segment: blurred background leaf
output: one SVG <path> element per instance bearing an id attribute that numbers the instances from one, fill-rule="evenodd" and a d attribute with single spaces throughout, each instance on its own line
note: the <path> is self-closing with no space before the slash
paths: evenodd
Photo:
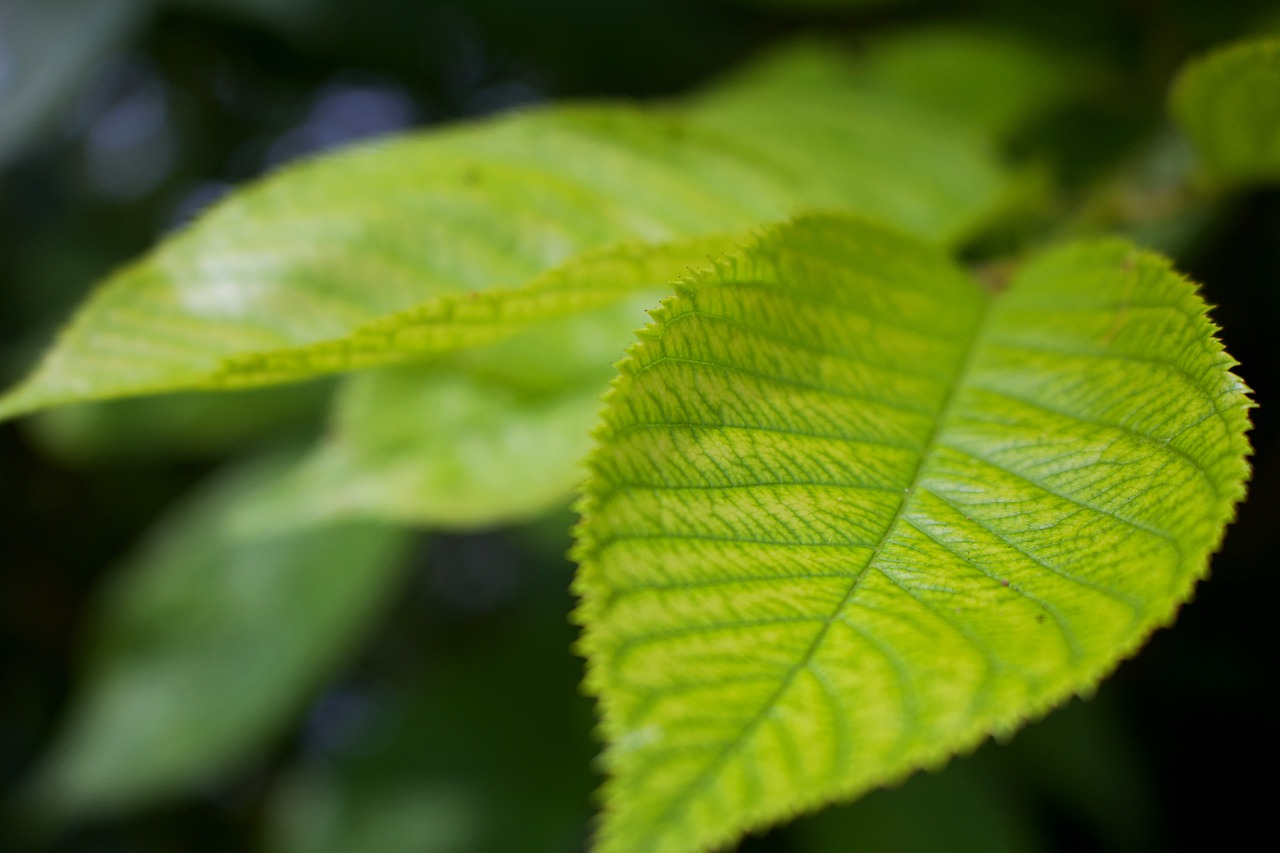
<path id="1" fill-rule="evenodd" d="M 1172 113 L 1192 140 L 1211 175 L 1227 181 L 1280 181 L 1280 96 L 1280 37 L 1244 42 L 1199 59 L 1184 69 L 1175 82 L 1170 103 Z"/>
<path id="2" fill-rule="evenodd" d="M 862 72 L 871 84 L 995 138 L 1006 138 L 1041 116 L 1051 114 L 1074 89 L 1078 89 L 1087 67 L 1060 54 L 1054 46 L 1012 31 L 986 30 L 972 27 L 930 28 L 917 27 L 878 36 L 867 44 L 862 59 Z"/>
<path id="3" fill-rule="evenodd" d="M 331 389 L 326 382 L 312 382 L 281 388 L 244 390 L 217 395 L 189 394 L 85 404 L 50 410 L 28 421 L 27 430 L 32 439 L 46 454 L 79 465 L 154 461 L 158 459 L 211 459 L 269 437 L 289 432 L 317 420 L 323 411 Z"/>
<path id="4" fill-rule="evenodd" d="M 118 572 L 102 597 L 77 695 L 42 767 L 37 770 L 31 792 L 35 809 L 61 818 L 99 816 L 179 793 L 244 763 L 288 722 L 336 664 L 352 656 L 368 624 L 392 594 L 405 566 L 406 532 L 373 523 L 300 528 L 277 536 L 239 536 L 227 522 L 232 509 L 276 477 L 281 460 L 253 461 L 224 474 L 157 524 L 156 533 Z"/>
<path id="5" fill-rule="evenodd" d="M 374 518 L 441 528 L 474 528 L 527 520 L 567 505 L 585 472 L 581 465 L 613 368 L 632 333 L 646 323 L 645 308 L 655 305 L 665 292 L 657 291 L 597 310 L 539 326 L 500 343 L 465 352 L 447 362 L 378 370 L 350 377 L 338 397 L 328 433 L 308 457 L 259 501 L 250 501 L 237 512 L 246 526 L 293 524 L 345 518 Z"/>
<path id="6" fill-rule="evenodd" d="M 591 770 L 592 707 L 577 691 L 579 662 L 565 654 L 575 633 L 564 617 L 569 601 L 566 589 L 572 568 L 562 556 L 568 547 L 568 513 L 559 513 L 536 525 L 508 530 L 501 541 L 490 534 L 440 538 L 427 557 L 431 566 L 413 589 L 415 610 L 429 619 L 391 621 L 381 642 L 401 652 L 370 664 L 357 682 L 344 685 L 333 699 L 361 704 L 363 737 L 339 750 L 311 750 L 282 775 L 269 800 L 266 849 L 291 853 L 369 849 L 397 853 L 422 850 L 497 851 L 514 850 L 581 851 L 593 806 L 589 797 L 597 782 Z M 431 822 L 406 819 L 415 807 Z M 375 847 L 363 847 L 373 832 L 380 833 Z"/>

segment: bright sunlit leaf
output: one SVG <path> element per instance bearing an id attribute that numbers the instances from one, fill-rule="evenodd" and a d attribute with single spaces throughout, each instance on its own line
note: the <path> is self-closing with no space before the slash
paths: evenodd
<path id="1" fill-rule="evenodd" d="M 627 241 L 655 245 L 746 230 L 809 208 L 848 210 L 876 217 L 936 243 L 953 242 L 974 231 L 999 203 L 1005 180 L 990 145 L 911 105 L 852 91 L 766 85 L 734 86 L 683 105 L 652 107 L 601 104 L 551 107 L 368 145 L 298 165 L 234 194 L 189 228 L 105 282 L 80 310 L 31 377 L 0 401 L 0 418 L 79 400 L 270 383 L 473 344 L 476 326 L 434 336 L 424 351 L 414 336 L 376 326 L 387 315 L 410 311 L 429 317 L 452 316 L 476 293 L 498 289 L 518 300 L 522 285 L 583 253 Z M 512 328 L 500 293 L 490 340 Z M 682 272 L 681 266 L 631 285 L 650 287 Z M 567 307 L 543 301 L 541 307 L 560 317 Z M 590 276 L 569 281 L 587 289 L 598 282 Z M 369 348 L 391 349 L 373 360 L 364 355 Z M 280 353 L 320 346 L 301 356 Z"/>
<path id="2" fill-rule="evenodd" d="M 911 239 L 853 219 L 808 219 L 777 230 L 714 272 L 696 276 L 662 307 L 621 366 L 593 452 L 577 552 L 588 687 L 601 701 L 607 774 L 599 851 L 698 851 L 931 766 L 1094 686 L 1185 602 L 1244 492 L 1248 400 L 1196 292 L 1159 257 L 1117 240 L 1069 245 L 1028 260 L 1002 292 L 990 293 L 946 257 Z"/>

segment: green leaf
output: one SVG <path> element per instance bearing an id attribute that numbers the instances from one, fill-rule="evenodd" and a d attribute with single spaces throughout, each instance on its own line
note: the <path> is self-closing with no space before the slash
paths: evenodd
<path id="1" fill-rule="evenodd" d="M 636 291 L 672 280 L 693 266 L 702 266 L 740 241 L 721 234 L 656 245 L 624 243 L 585 253 L 519 287 L 447 295 L 361 325 L 345 337 L 306 346 L 227 357 L 212 380 L 216 384 L 231 387 L 301 379 L 320 374 L 393 364 L 492 344 L 573 317 L 634 298 Z M 611 360 L 625 345 L 626 338 L 620 338 L 605 357 Z M 533 354 L 542 358 L 541 348 Z"/>
<path id="2" fill-rule="evenodd" d="M 1057 105 L 1075 87 L 1078 69 L 1051 47 L 1011 32 L 971 27 L 916 27 L 872 41 L 862 59 L 860 71 L 872 85 L 975 131 L 1004 138 Z"/>
<path id="3" fill-rule="evenodd" d="M 666 302 L 620 369 L 593 454 L 577 550 L 588 689 L 599 697 L 608 771 L 600 851 L 694 851 L 939 764 L 994 732 L 1007 732 L 1077 692 L 1087 691 L 1159 626 L 1167 624 L 1203 573 L 1244 488 L 1248 399 L 1193 287 L 1157 257 L 1118 240 L 1070 245 L 1028 261 L 1003 292 L 991 295 L 948 259 L 914 240 L 856 220 L 812 218 L 776 231 L 712 274 L 697 276 Z"/>
<path id="4" fill-rule="evenodd" d="M 492 346 L 476 349 L 444 363 L 383 369 L 350 378 L 339 397 L 330 433 L 318 448 L 261 500 L 243 506 L 239 513 L 248 525 L 310 523 L 325 519 L 369 517 L 437 527 L 472 528 L 527 519 L 568 504 L 583 475 L 579 464 L 590 448 L 590 432 L 599 417 L 600 397 L 613 373 L 611 366 L 636 328 L 643 325 L 644 311 L 666 294 L 656 292 L 538 327 Z"/>
<path id="5" fill-rule="evenodd" d="M 565 617 L 571 568 L 562 555 L 568 546 L 568 513 L 546 530 L 516 529 L 503 537 L 520 551 L 519 566 L 495 564 L 491 542 L 468 561 L 428 566 L 425 589 L 457 601 L 457 583 L 494 585 L 496 576 L 515 571 L 514 590 L 500 605 L 501 616 L 476 623 L 480 630 L 457 630 L 458 611 L 448 612 L 431 627 L 395 631 L 415 652 L 361 692 L 359 681 L 342 698 L 363 708 L 364 725 L 330 751 L 318 749 L 300 757 L 276 779 L 264 816 L 266 853 L 426 853 L 446 849 L 469 853 L 579 850 L 590 814 L 592 708 L 576 688 L 581 676 L 580 662 L 565 653 L 574 635 Z M 426 608 L 439 613 L 443 601 L 427 599 Z"/>
<path id="6" fill-rule="evenodd" d="M 283 534 L 244 536 L 227 523 L 232 510 L 279 474 L 285 461 L 274 459 L 231 471 L 169 517 L 115 580 L 98 612 L 89 664 L 78 695 L 29 791 L 35 809 L 56 817 L 114 812 L 202 783 L 243 763 L 296 714 L 323 678 L 346 657 L 403 572 L 406 533 L 383 525 L 359 523 L 300 529 Z"/>
<path id="7" fill-rule="evenodd" d="M 340 397 L 332 431 L 294 471 L 260 499 L 244 505 L 237 515 L 243 529 L 266 529 L 347 518 L 373 518 L 455 529 L 489 526 L 529 518 L 568 503 L 582 476 L 578 464 L 590 447 L 589 434 L 598 417 L 604 381 L 577 386 L 558 393 L 538 394 L 505 383 L 427 367 L 392 368 L 353 378 Z"/>
<path id="8" fill-rule="evenodd" d="M 90 298 L 31 377 L 0 401 L 0 418 L 73 401 L 182 390 L 261 384 L 369 364 L 361 351 L 388 346 L 401 358 L 474 343 L 479 327 L 428 335 L 425 350 L 417 336 L 368 325 L 388 315 L 413 309 L 431 324 L 453 317 L 475 292 L 495 290 L 493 339 L 513 326 L 505 298 L 522 299 L 521 285 L 585 252 L 628 241 L 659 245 L 716 234 L 737 233 L 806 208 L 849 210 L 880 218 L 932 241 L 953 242 L 972 232 L 999 202 L 1005 181 L 989 145 L 910 106 L 854 92 L 767 85 L 755 92 L 745 85 L 683 105 L 646 108 L 619 104 L 554 107 L 372 144 L 293 167 L 237 193 L 148 256 L 116 273 Z M 339 351 L 300 366 L 279 352 L 325 343 Z M 565 288 L 594 284 L 567 270 Z M 552 301 L 543 307 L 560 317 L 567 308 Z M 662 278 L 627 283 L 650 287 L 666 279 Z"/>
<path id="9" fill-rule="evenodd" d="M 1232 182 L 1272 182 L 1280 180 L 1280 37 L 1249 41 L 1221 49 L 1189 64 L 1180 74 L 1171 91 L 1170 107 L 1172 114 L 1192 140 L 1213 177 Z"/>
<path id="10" fill-rule="evenodd" d="M 158 459 L 215 458 L 253 442 L 316 421 L 331 390 L 330 383 L 312 382 L 286 388 L 252 389 L 218 395 L 192 393 L 81 404 L 44 411 L 29 422 L 29 432 L 45 454 L 79 467 L 87 464 L 112 465 L 134 460 L 155 463 Z"/>

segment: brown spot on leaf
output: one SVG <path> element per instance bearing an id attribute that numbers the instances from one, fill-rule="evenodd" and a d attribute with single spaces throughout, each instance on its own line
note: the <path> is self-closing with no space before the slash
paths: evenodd
<path id="1" fill-rule="evenodd" d="M 1016 269 L 1016 264 L 1011 261 L 997 261 L 977 266 L 973 271 L 975 277 L 991 294 L 999 293 L 1006 289 Z"/>

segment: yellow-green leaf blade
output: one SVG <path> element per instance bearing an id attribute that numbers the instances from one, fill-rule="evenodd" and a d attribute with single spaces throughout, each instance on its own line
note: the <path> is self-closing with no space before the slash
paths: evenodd
<path id="1" fill-rule="evenodd" d="M 1180 74 L 1171 93 L 1170 108 L 1174 117 L 1191 138 L 1208 169 L 1215 178 L 1233 182 L 1280 182 L 1280 38 L 1267 38 L 1248 41 L 1222 49 L 1189 64 Z"/>
<path id="2" fill-rule="evenodd" d="M 346 336 L 313 344 L 276 350 L 246 353 L 224 359 L 210 383 L 223 387 L 253 386 L 301 379 L 316 375 L 414 361 L 509 340 L 541 327 L 576 318 L 635 297 L 644 287 L 663 284 L 706 263 L 742 241 L 727 234 L 684 239 L 662 244 L 620 243 L 582 254 L 516 288 L 503 288 L 446 295 L 358 326 Z M 610 363 L 626 344 L 624 335 L 603 358 Z"/>
<path id="3" fill-rule="evenodd" d="M 864 791 L 934 763 L 1092 686 L 1174 611 L 1200 576 L 1243 489 L 1247 401 L 1192 287 L 1158 259 L 1118 242 L 1071 246 L 1033 261 L 1000 296 L 989 296 L 949 261 L 911 240 L 850 220 L 831 219 L 789 225 L 667 302 L 621 369 L 598 440 L 579 539 L 581 609 L 589 688 L 600 697 L 609 773 L 600 850 L 693 851 L 726 843 L 741 833 Z"/>
<path id="4" fill-rule="evenodd" d="M 369 335 L 396 331 L 368 326 L 389 315 L 462 299 L 469 293 L 500 289 L 509 293 L 580 254 L 625 242 L 659 245 L 717 234 L 738 233 L 809 208 L 849 210 L 876 217 L 936 242 L 954 241 L 970 231 L 998 204 L 1005 178 L 989 145 L 939 124 L 915 109 L 851 91 L 826 93 L 763 82 L 750 110 L 741 109 L 743 90 L 672 106 L 609 104 L 558 106 L 365 146 L 292 167 L 233 195 L 149 256 L 113 275 L 85 304 L 32 377 L 0 401 L 0 418 L 78 400 L 277 381 L 368 365 Z M 419 354 L 413 336 L 381 343 L 382 358 Z M 761 116 L 776 112 L 775 133 L 758 133 Z M 449 344 L 463 347 L 477 330 L 470 327 Z M 332 350 L 302 354 L 280 355 L 318 345 Z"/>

